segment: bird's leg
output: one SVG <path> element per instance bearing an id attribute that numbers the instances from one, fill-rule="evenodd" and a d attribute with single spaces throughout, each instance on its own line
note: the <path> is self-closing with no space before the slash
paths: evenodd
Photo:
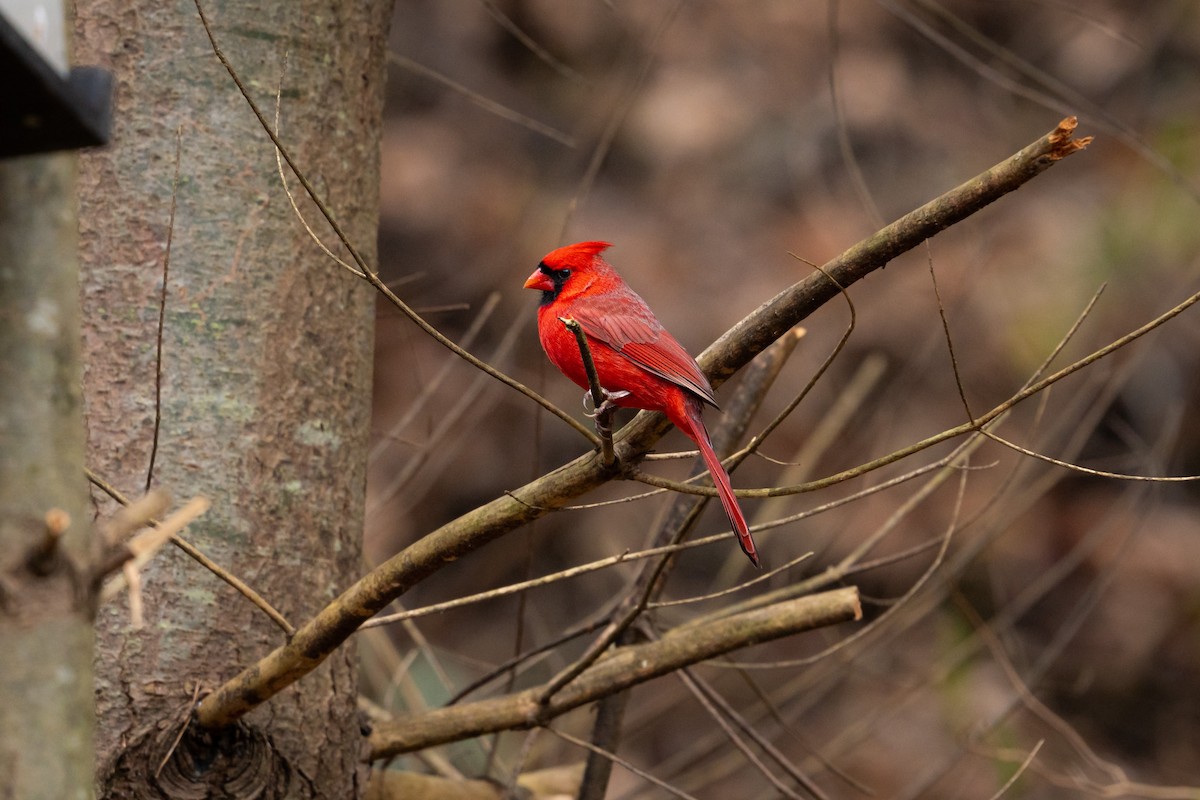
<path id="1" fill-rule="evenodd" d="M 600 388 L 604 399 L 601 405 L 593 411 L 591 410 L 594 402 L 592 393 L 589 391 L 584 393 L 583 399 L 583 403 L 585 410 L 585 415 L 593 419 L 603 415 L 610 415 L 618 406 L 615 402 L 627 396 L 631 393 L 625 390 L 611 392 L 605 389 Z"/>
<path id="2" fill-rule="evenodd" d="M 629 391 L 622 391 L 611 392 L 601 387 L 600 391 L 604 399 L 600 406 L 593 411 L 589 411 L 593 404 L 594 400 L 592 392 L 585 393 L 583 400 L 586 415 L 593 419 L 598 432 L 604 440 L 611 441 L 613 416 L 618 407 L 617 401 L 629 395 Z"/>

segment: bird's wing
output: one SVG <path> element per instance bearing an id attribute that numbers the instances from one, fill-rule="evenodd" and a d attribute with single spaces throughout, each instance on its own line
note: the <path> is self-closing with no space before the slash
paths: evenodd
<path id="1" fill-rule="evenodd" d="M 631 290 L 593 296 L 586 302 L 573 306 L 570 315 L 577 320 L 587 335 L 608 345 L 628 359 L 649 372 L 693 392 L 703 400 L 716 407 L 717 402 L 711 385 L 694 360 L 683 347 L 658 321 L 641 297 Z"/>

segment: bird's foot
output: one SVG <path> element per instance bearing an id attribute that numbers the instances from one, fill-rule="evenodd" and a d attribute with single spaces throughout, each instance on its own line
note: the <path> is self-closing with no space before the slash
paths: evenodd
<path id="1" fill-rule="evenodd" d="M 590 392 L 584 394 L 584 400 L 585 415 L 593 419 L 598 433 L 605 441 L 611 442 L 613 413 L 618 409 L 617 401 L 629 395 L 629 391 L 624 390 L 613 392 L 600 388 L 605 400 L 593 411 L 589 411 L 592 404 L 592 396 Z M 601 452 L 607 452 L 603 447 Z"/>
<path id="2" fill-rule="evenodd" d="M 617 401 L 629 395 L 629 391 L 623 390 L 611 392 L 602 388 L 601 390 L 605 398 L 602 404 L 593 411 L 591 410 L 593 403 L 592 393 L 588 392 L 584 393 L 583 402 L 585 410 L 585 415 L 594 419 L 610 413 L 617 408 Z"/>

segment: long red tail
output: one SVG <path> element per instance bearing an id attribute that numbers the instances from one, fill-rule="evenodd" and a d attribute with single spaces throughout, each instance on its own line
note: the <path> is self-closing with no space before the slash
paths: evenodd
<path id="1" fill-rule="evenodd" d="M 726 514 L 737 536 L 740 547 L 756 567 L 761 567 L 755 545 L 744 517 L 732 489 L 729 477 L 712 446 L 710 438 L 702 419 L 700 401 L 688 395 L 684 403 L 684 412 L 679 419 L 672 420 L 683 432 L 696 442 L 704 462 L 711 475 Z"/>

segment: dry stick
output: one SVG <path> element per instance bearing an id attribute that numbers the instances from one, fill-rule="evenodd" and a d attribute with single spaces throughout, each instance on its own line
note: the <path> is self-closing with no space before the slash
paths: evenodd
<path id="1" fill-rule="evenodd" d="M 163 343 L 170 260 L 177 205 L 177 196 L 179 184 L 182 125 L 177 128 L 177 135 L 173 184 L 162 274 L 163 283 L 160 298 L 156 343 L 156 364 L 154 417 L 152 443 L 145 485 L 145 492 L 150 492 L 159 442 L 161 419 L 161 396 L 163 373 Z"/>
<path id="2" fill-rule="evenodd" d="M 154 521 L 150 527 L 117 549 L 114 559 L 103 565 L 93 576 L 93 580 L 100 581 L 119 568 L 125 568 L 125 577 L 118 576 L 108 581 L 98 593 L 99 602 L 104 603 L 114 598 L 124 589 L 131 569 L 135 575 L 158 551 L 169 540 L 189 524 L 208 510 L 210 502 L 202 497 L 196 497 L 161 522 Z"/>
<path id="3" fill-rule="evenodd" d="M 572 709 L 643 682 L 730 651 L 808 630 L 860 618 L 861 612 L 857 591 L 852 587 L 801 598 L 712 622 L 708 625 L 689 628 L 682 636 L 671 630 L 656 642 L 619 648 L 585 671 L 543 706 L 538 701 L 545 687 L 535 687 L 507 696 L 438 709 L 424 714 L 399 718 L 390 723 L 377 725 L 368 739 L 370 759 L 384 758 L 486 733 L 541 724 Z"/>
<path id="4" fill-rule="evenodd" d="M 586 85 L 590 84 L 581 74 L 554 56 L 521 28 L 491 0 L 479 0 L 485 9 L 501 27 L 507 31 L 537 58 L 561 76 L 569 80 Z"/>
<path id="5" fill-rule="evenodd" d="M 646 49 L 647 55 L 631 85 L 628 92 L 612 111 L 596 144 L 575 193 L 567 203 L 559 239 L 564 238 L 566 230 L 582 200 L 588 195 L 621 127 L 633 106 L 654 62 L 653 54 L 683 4 L 683 0 L 675 0 L 672 6 L 665 12 Z"/>
<path id="6" fill-rule="evenodd" d="M 602 616 L 576 625 L 565 632 L 554 636 L 551 640 L 513 657 L 494 668 L 488 673 L 473 681 L 461 689 L 447 700 L 446 705 L 452 705 L 458 703 L 470 694 L 491 683 L 523 663 L 545 655 L 570 641 L 593 632 L 606 624 Z"/>
<path id="7" fill-rule="evenodd" d="M 801 563 L 813 557 L 814 553 L 810 551 L 794 558 L 782 565 L 770 571 L 755 575 L 748 580 L 726 588 L 702 594 L 672 600 L 656 601 L 647 604 L 648 610 L 697 604 L 741 592 L 750 587 L 767 581 L 776 576 L 784 573 Z"/>
<path id="8" fill-rule="evenodd" d="M 1018 768 L 1000 788 L 997 792 L 993 794 L 990 800 L 1000 800 L 1003 796 L 1016 782 L 1023 774 L 1032 762 L 1046 741 L 1042 738 L 1036 744 Z"/>
<path id="9" fill-rule="evenodd" d="M 1067 461 L 1061 460 L 1018 445 L 998 435 L 981 429 L 983 434 L 993 441 L 1022 454 L 1060 467 L 1092 476 L 1127 481 L 1138 481 L 1158 483 L 1185 482 L 1200 481 L 1200 475 L 1168 476 L 1142 476 L 1124 473 L 1118 473 L 1090 468 Z"/>
<path id="10" fill-rule="evenodd" d="M 188 541 L 177 535 L 173 535 L 170 541 L 194 560 L 240 593 L 265 613 L 290 637 L 296 631 L 285 618 L 259 594 L 245 583 L 210 559 Z M 117 489 L 88 469 L 86 473 L 89 481 L 107 494 L 114 500 L 124 506 L 130 505 L 130 501 Z M 150 524 L 157 524 L 151 519 Z"/>
<path id="11" fill-rule="evenodd" d="M 422 447 L 386 483 L 375 491 L 367 506 L 366 513 L 369 518 L 403 489 L 409 488 L 407 498 L 412 505 L 416 506 L 430 484 L 436 480 L 437 468 L 428 465 L 431 457 L 436 454 L 444 460 L 457 445 L 452 437 L 461 436 L 468 426 L 461 421 L 479 408 L 478 398 L 491 386 L 485 374 L 477 373 L 449 408 L 443 408 L 437 423 L 429 433 Z M 506 361 L 520 340 L 520 334 L 524 332 L 521 326 L 511 325 L 492 352 L 493 360 Z M 414 479 L 419 476 L 423 479 L 419 484 Z"/>
<path id="12" fill-rule="evenodd" d="M 62 538 L 70 526 L 71 519 L 69 513 L 57 507 L 52 507 L 43 515 L 43 528 L 41 540 L 31 548 L 25 560 L 26 566 L 36 574 L 45 577 L 52 573 L 59 560 L 59 548 Z"/>
<path id="13" fill-rule="evenodd" d="M 373 463 L 384 454 L 391 444 L 425 408 L 452 370 L 459 362 L 453 359 L 446 359 L 437 373 L 431 379 L 422 381 L 421 392 L 405 411 L 403 415 L 384 432 L 368 453 L 368 463 Z M 462 336 L 459 344 L 465 348 L 473 346 L 475 340 L 498 305 L 502 295 L 497 290 L 489 295 Z"/>
<path id="14" fill-rule="evenodd" d="M 714 701 L 714 694 L 702 690 L 687 669 L 681 669 L 676 674 L 692 694 L 694 698 L 715 723 L 723 735 L 746 760 L 772 785 L 779 796 L 797 800 L 806 800 L 802 796 L 776 776 L 762 759 L 758 757 L 741 735 L 736 731 L 730 721 Z M 706 776 L 702 770 L 699 775 L 694 776 L 702 785 L 708 783 Z"/>
<path id="15" fill-rule="evenodd" d="M 574 335 L 588 380 L 590 395 L 595 413 L 594 422 L 600 441 L 600 461 L 602 465 L 609 466 L 615 463 L 612 435 L 612 422 L 616 409 L 614 405 L 606 405 L 606 392 L 600 383 L 587 337 L 580 324 L 575 319 L 559 317 L 562 324 Z"/>
<path id="16" fill-rule="evenodd" d="M 590 753 L 620 765 L 631 773 L 648 781 L 674 796 L 687 800 L 698 800 L 697 798 L 672 786 L 667 782 L 657 778 L 645 771 L 637 768 L 629 762 L 619 757 L 614 753 L 604 750 L 589 742 L 570 735 L 546 725 L 545 729 L 557 736 L 570 743 L 588 750 Z"/>
<path id="17" fill-rule="evenodd" d="M 158 518 L 169 509 L 171 502 L 170 494 L 164 490 L 158 489 L 147 493 L 140 498 L 131 502 L 126 502 L 103 525 L 101 531 L 101 539 L 103 546 L 112 548 L 123 543 L 131 536 Z"/>
<path id="18" fill-rule="evenodd" d="M 576 143 L 573 137 L 552 127 L 513 110 L 455 81 L 444 75 L 409 58 L 390 51 L 387 55 L 388 61 L 409 71 L 438 82 L 465 97 L 472 102 L 500 118 L 508 120 L 568 147 L 574 148 Z"/>
<path id="19" fill-rule="evenodd" d="M 418 617 L 442 612 L 456 608 L 518 593 L 626 562 L 639 557 L 647 557 L 647 553 L 631 554 L 626 552 L 619 555 L 601 559 L 547 575 L 510 584 L 495 589 L 460 597 L 444 602 L 376 617 L 364 623 L 359 630 L 391 624 Z"/>
<path id="20" fill-rule="evenodd" d="M 197 710 L 199 722 L 208 728 L 230 724 L 318 666 L 364 622 L 416 584 L 444 566 L 611 479 L 611 471 L 601 465 L 595 453 L 588 453 L 514 492 L 503 495 L 434 530 L 364 576 L 296 632 L 291 641 L 259 660 L 200 702 Z M 823 267 L 833 280 L 817 272 L 779 294 L 729 330 L 697 359 L 716 386 L 840 291 L 926 239 L 1015 189 L 1087 144 L 1091 138 L 1072 139 L 1076 121 L 1067 118 L 1054 130 L 1009 158 L 859 243 Z M 614 442 L 619 460 L 629 464 L 651 447 L 668 427 L 663 415 L 642 413 L 618 433 Z M 591 441 L 597 437 L 583 428 Z"/>
<path id="21" fill-rule="evenodd" d="M 685 668 L 679 671 L 678 675 L 712 715 L 740 749 L 746 746 L 740 742 L 740 737 L 727 726 L 732 723 L 766 752 L 769 757 L 795 781 L 818 800 L 828 800 L 827 795 L 782 752 L 767 737 L 763 735 L 728 701 L 710 685 L 694 674 L 693 670 Z M 756 764 L 766 777 L 785 794 L 795 797 L 795 792 L 781 783 L 759 759 Z"/>

